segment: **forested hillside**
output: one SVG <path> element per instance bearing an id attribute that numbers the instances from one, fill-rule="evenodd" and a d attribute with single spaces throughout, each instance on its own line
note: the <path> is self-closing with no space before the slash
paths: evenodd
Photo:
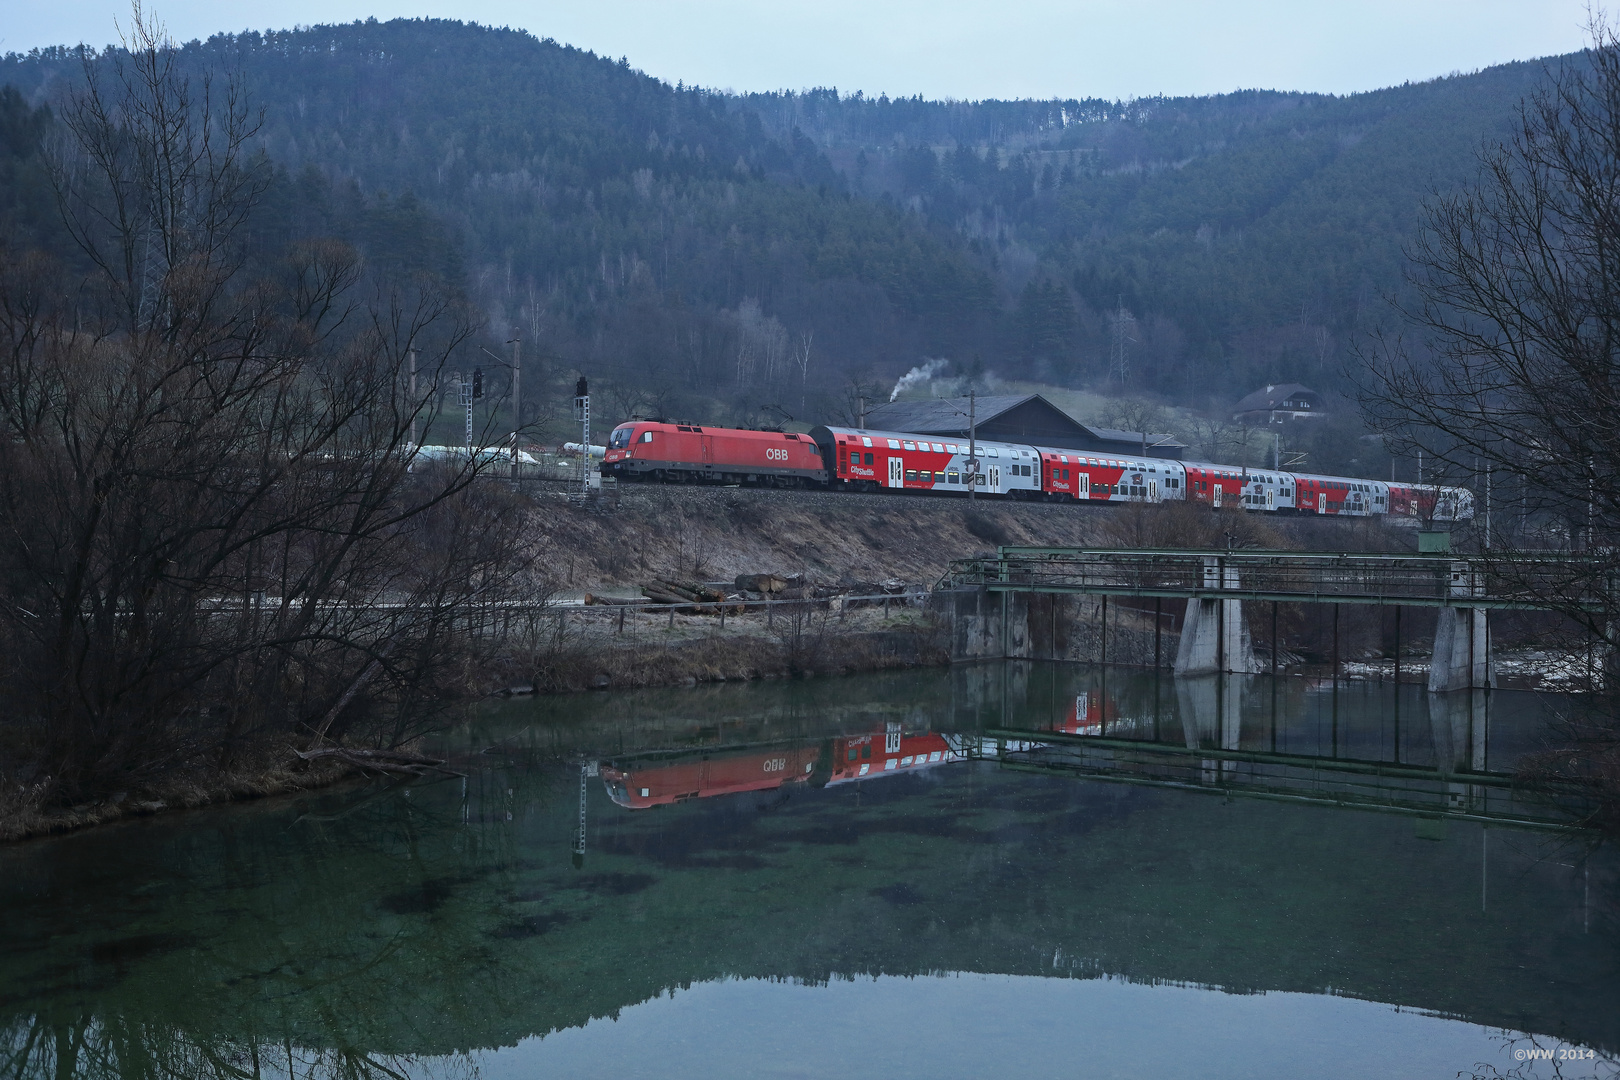
<path id="1" fill-rule="evenodd" d="M 1174 400 L 1197 402 L 1233 380 L 1242 387 L 1295 378 L 1332 390 L 1350 337 L 1389 314 L 1383 297 L 1401 292 L 1402 247 L 1417 229 L 1422 199 L 1472 177 L 1479 147 L 1507 135 L 1514 108 L 1542 75 L 1542 64 L 1524 63 L 1348 97 L 1257 92 L 1188 99 L 978 103 L 872 99 L 826 91 L 748 97 L 773 132 L 811 132 L 860 195 L 897 200 L 939 227 L 981 242 L 996 254 L 998 283 L 1016 300 L 1004 352 L 1021 356 L 1039 377 L 1070 384 L 1156 391 Z M 1131 316 L 1120 366 L 1111 325 L 1122 306 Z"/>
<path id="2" fill-rule="evenodd" d="M 258 143 L 277 176 L 255 220 L 260 231 L 307 230 L 312 216 L 378 258 L 455 277 L 489 319 L 486 346 L 522 334 L 529 398 L 542 413 L 578 371 L 595 377 L 612 413 L 641 408 L 710 418 L 825 417 L 845 411 L 857 385 L 882 386 L 926 358 L 945 358 L 959 371 L 1149 395 L 1196 407 L 1234 398 L 1266 380 L 1298 379 L 1333 390 L 1354 334 L 1388 315 L 1382 295 L 1400 290 L 1401 255 L 1425 193 L 1469 177 L 1478 145 L 1501 134 L 1541 68 L 1527 63 L 1346 98 L 1262 92 L 1178 100 L 955 103 L 842 95 L 829 91 L 737 97 L 661 83 L 613 60 L 517 32 L 443 21 L 399 21 L 220 36 L 182 47 L 191 70 L 238 71 L 265 117 Z M 0 103 L 0 207 L 12 244 L 53 243 L 36 149 L 50 105 L 83 76 L 81 54 L 65 49 L 4 58 L 0 79 L 20 94 Z"/>

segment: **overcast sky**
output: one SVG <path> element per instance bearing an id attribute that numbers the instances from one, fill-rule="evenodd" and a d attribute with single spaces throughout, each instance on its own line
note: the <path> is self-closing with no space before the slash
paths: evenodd
<path id="1" fill-rule="evenodd" d="M 1349 93 L 1580 48 L 1588 0 L 812 0 L 277 0 L 149 0 L 149 6 L 180 41 L 224 31 L 401 16 L 440 16 L 518 27 L 617 58 L 662 79 L 740 91 L 835 86 L 842 90 L 933 97 L 1121 97 L 1215 93 L 1248 87 Z M 129 0 L 2 0 L 0 51 L 21 51 L 48 44 L 116 41 L 115 19 L 127 18 Z"/>

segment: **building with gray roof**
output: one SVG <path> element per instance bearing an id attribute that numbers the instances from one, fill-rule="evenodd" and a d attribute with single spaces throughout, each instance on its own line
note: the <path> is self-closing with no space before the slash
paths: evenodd
<path id="1" fill-rule="evenodd" d="M 1094 427 L 1077 420 L 1038 394 L 978 396 L 971 406 L 977 437 L 987 440 L 1031 444 L 1096 453 L 1180 459 L 1186 445 L 1164 436 Z M 864 426 L 871 429 L 965 438 L 970 434 L 970 399 L 965 397 L 894 401 L 873 407 L 865 415 Z"/>

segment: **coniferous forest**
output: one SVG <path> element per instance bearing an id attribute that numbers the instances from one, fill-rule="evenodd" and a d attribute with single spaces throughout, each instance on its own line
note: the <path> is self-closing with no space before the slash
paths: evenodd
<path id="1" fill-rule="evenodd" d="M 606 413 L 650 412 L 738 422 L 847 416 L 857 394 L 884 394 L 899 375 L 931 358 L 947 373 L 1141 396 L 1196 409 L 1218 408 L 1266 381 L 1302 381 L 1331 393 L 1342 388 L 1356 335 L 1395 318 L 1388 301 L 1404 295 L 1403 261 L 1425 197 L 1471 179 L 1480 145 L 1504 136 L 1544 65 L 1526 62 L 1348 97 L 1263 91 L 1184 99 L 942 102 L 816 90 L 740 96 L 658 81 L 618 61 L 520 32 L 438 20 L 399 20 L 218 36 L 180 48 L 181 64 L 194 74 L 235 73 L 262 118 L 253 145 L 272 179 L 254 211 L 249 233 L 267 249 L 310 235 L 341 237 L 374 265 L 450 281 L 485 319 L 481 344 L 500 353 L 514 333 L 523 339 L 525 424 L 542 433 L 579 373 L 590 375 Z M 7 248 L 67 251 L 41 156 L 65 93 L 111 61 L 113 53 L 64 48 L 4 57 L 0 72 L 0 209 Z"/>

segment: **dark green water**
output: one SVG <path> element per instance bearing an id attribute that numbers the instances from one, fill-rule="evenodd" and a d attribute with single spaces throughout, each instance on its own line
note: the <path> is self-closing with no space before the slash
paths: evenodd
<path id="1" fill-rule="evenodd" d="M 0 850 L 0 1077 L 615 1076 L 1437 1077 L 1615 1075 L 1620 1038 L 1620 876 L 1608 851 L 1548 825 L 1557 811 L 1520 798 L 1496 776 L 1544 736 L 1544 703 L 1510 692 L 1431 701 L 1417 689 L 1235 679 L 1180 683 L 1074 667 L 999 665 L 957 671 L 505 702 L 441 740 L 467 779 L 383 784 L 165 817 Z M 1516 1060 L 1541 1049 L 1565 1060 Z"/>

